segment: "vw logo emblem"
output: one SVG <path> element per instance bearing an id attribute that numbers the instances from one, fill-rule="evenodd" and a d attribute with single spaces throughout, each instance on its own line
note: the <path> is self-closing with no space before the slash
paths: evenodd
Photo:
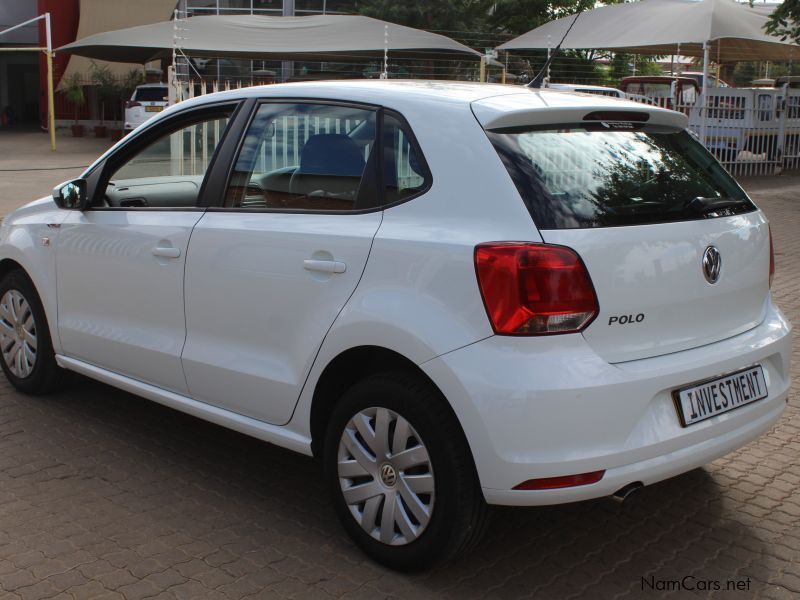
<path id="1" fill-rule="evenodd" d="M 718 249 L 714 246 L 708 246 L 703 254 L 702 263 L 702 268 L 705 279 L 712 284 L 716 283 L 719 279 L 721 272 L 721 255 Z"/>
<path id="2" fill-rule="evenodd" d="M 382 481 L 387 487 L 391 487 L 395 484 L 397 479 L 397 475 L 395 470 L 390 464 L 386 463 L 381 466 L 380 472 L 380 476 Z"/>

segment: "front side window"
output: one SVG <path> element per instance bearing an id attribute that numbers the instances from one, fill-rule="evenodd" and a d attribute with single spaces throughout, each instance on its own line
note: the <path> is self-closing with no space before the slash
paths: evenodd
<path id="1" fill-rule="evenodd" d="M 752 211 L 755 207 L 736 183 L 705 148 L 685 131 L 612 130 L 599 126 L 576 126 L 555 130 L 521 130 L 491 131 L 487 133 L 539 228 L 544 229 L 584 228 L 657 223 L 698 219 L 721 214 L 735 214 Z"/>
<path id="2" fill-rule="evenodd" d="M 156 138 L 126 160 L 111 175 L 102 195 L 95 203 L 95 207 L 130 208 L 189 208 L 197 206 L 201 187 L 210 162 L 226 128 L 232 112 L 232 107 L 201 118 L 189 124 L 184 124 Z"/>
<path id="3" fill-rule="evenodd" d="M 376 112 L 365 108 L 311 103 L 265 103 L 260 106 L 247 131 L 226 192 L 224 206 L 235 208 L 257 208 L 299 210 L 343 211 L 356 210 L 364 204 L 364 195 L 360 195 L 368 161 L 374 145 L 376 126 Z"/>

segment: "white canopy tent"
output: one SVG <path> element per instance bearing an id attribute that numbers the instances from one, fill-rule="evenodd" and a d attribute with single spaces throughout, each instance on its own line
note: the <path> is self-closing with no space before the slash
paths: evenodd
<path id="1" fill-rule="evenodd" d="M 800 47 L 765 33 L 764 28 L 769 14 L 733 0 L 641 0 L 643 1 L 603 6 L 581 13 L 562 45 L 562 49 L 594 49 L 635 54 L 703 56 L 703 81 L 701 102 L 706 103 L 709 62 L 712 56 L 719 63 L 762 60 L 791 61 L 800 58 Z M 573 15 L 549 22 L 501 45 L 496 49 L 505 51 L 553 48 L 559 43 L 575 19 Z"/>
<path id="2" fill-rule="evenodd" d="M 301 60 L 322 61 L 356 59 L 367 57 L 382 58 L 387 50 L 393 57 L 414 58 L 428 58 L 446 56 L 479 60 L 481 53 L 444 36 L 359 15 L 320 15 L 293 17 L 251 15 L 213 16 L 193 16 L 178 22 L 168 21 L 91 35 L 61 47 L 58 51 L 109 61 L 140 63 L 171 56 L 175 45 L 184 55 L 224 58 L 246 58 L 270 60 Z"/>
<path id="3" fill-rule="evenodd" d="M 602 6 L 582 13 L 562 45 L 563 49 L 600 49 L 620 52 L 659 55 L 680 54 L 684 56 L 702 57 L 707 50 L 721 63 L 742 61 L 781 60 L 787 61 L 800 58 L 800 47 L 765 33 L 764 26 L 768 17 L 766 13 L 734 0 L 643 0 L 638 2 Z M 499 46 L 497 50 L 545 49 L 554 47 L 561 39 L 574 19 L 573 15 L 549 22 Z"/>

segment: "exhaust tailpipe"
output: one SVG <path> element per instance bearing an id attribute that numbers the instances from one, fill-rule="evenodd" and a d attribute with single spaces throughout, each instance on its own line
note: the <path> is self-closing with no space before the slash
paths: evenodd
<path id="1" fill-rule="evenodd" d="M 620 489 L 611 496 L 613 500 L 621 504 L 629 505 L 636 502 L 641 495 L 640 490 L 645 486 L 640 482 L 633 482 Z"/>

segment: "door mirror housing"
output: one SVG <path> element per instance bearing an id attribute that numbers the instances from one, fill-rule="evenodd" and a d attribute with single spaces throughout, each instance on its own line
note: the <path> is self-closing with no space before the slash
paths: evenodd
<path id="1" fill-rule="evenodd" d="M 65 182 L 55 187 L 52 193 L 55 202 L 59 208 L 71 210 L 83 210 L 88 200 L 87 183 L 85 179 L 77 179 L 71 181 Z"/>

